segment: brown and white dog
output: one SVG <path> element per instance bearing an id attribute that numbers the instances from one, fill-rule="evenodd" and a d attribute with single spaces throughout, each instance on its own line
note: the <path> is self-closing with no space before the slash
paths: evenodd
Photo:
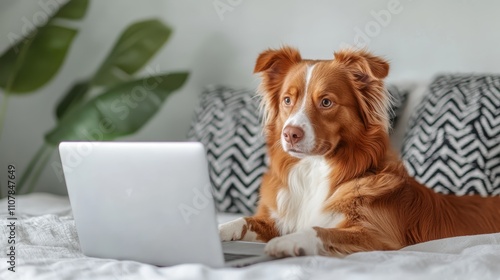
<path id="1" fill-rule="evenodd" d="M 267 242 L 266 253 L 276 257 L 308 255 L 321 255 L 338 256 L 360 251 L 400 249 L 405 246 L 430 240 L 455 236 L 500 232 L 500 197 L 492 197 L 439 195 L 409 177 L 402 164 L 389 150 L 388 125 L 389 96 L 384 89 L 383 79 L 389 74 L 389 63 L 365 51 L 343 50 L 335 53 L 333 60 L 304 60 L 296 49 L 284 47 L 277 50 L 266 50 L 258 56 L 254 72 L 262 75 L 261 89 L 265 113 L 264 123 L 270 162 L 269 170 L 263 178 L 258 209 L 254 216 L 242 218 L 220 225 L 219 230 L 222 241 L 239 240 Z"/>

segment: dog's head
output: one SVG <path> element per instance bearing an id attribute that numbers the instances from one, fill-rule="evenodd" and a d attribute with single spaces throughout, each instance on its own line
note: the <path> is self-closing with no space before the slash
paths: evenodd
<path id="1" fill-rule="evenodd" d="M 389 65 L 384 59 L 372 55 L 366 51 L 352 50 L 342 50 L 335 53 L 333 60 L 304 60 L 296 49 L 285 47 L 277 50 L 268 50 L 260 53 L 253 72 L 262 74 L 261 90 L 265 114 L 265 126 L 268 144 L 273 147 L 280 143 L 282 149 L 292 157 L 301 158 L 312 155 L 322 155 L 328 157 L 334 157 L 342 153 L 346 156 L 350 156 L 349 148 L 363 149 L 368 153 L 384 153 L 386 148 L 376 141 L 386 142 L 389 123 L 388 117 L 389 97 L 384 88 L 383 79 L 388 75 Z"/>

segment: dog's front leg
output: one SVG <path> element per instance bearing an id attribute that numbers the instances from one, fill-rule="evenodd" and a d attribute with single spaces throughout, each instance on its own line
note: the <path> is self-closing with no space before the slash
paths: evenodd
<path id="1" fill-rule="evenodd" d="M 383 243 L 369 234 L 361 228 L 356 227 L 350 228 L 327 228 L 315 227 L 272 239 L 265 247 L 265 251 L 268 255 L 279 258 L 286 257 L 312 255 L 339 256 L 347 255 L 355 252 L 366 251 L 396 249 L 402 248 L 397 243 L 391 244 Z"/>
<path id="2" fill-rule="evenodd" d="M 222 241 L 242 240 L 243 241 L 266 242 L 279 235 L 279 233 L 275 226 L 274 220 L 266 217 L 258 217 L 254 216 L 250 217 L 239 218 L 235 220 L 219 225 L 219 234 Z"/>

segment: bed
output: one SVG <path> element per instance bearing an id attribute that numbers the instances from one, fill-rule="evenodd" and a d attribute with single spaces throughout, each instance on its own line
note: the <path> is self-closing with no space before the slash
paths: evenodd
<path id="1" fill-rule="evenodd" d="M 357 253 L 341 258 L 314 256 L 281 259 L 240 268 L 215 269 L 199 264 L 187 264 L 168 267 L 158 267 L 132 261 L 123 261 L 85 257 L 81 252 L 71 208 L 67 197 L 43 193 L 16 196 L 16 214 L 18 218 L 16 230 L 15 272 L 10 271 L 8 238 L 11 233 L 6 199 L 0 200 L 0 243 L 3 247 L 0 265 L 0 279 L 212 279 L 216 280 L 259 279 L 406 279 L 500 279 L 500 233 L 458 237 L 432 241 L 407 247 L 397 251 L 381 251 Z M 401 149 L 403 159 L 411 175 L 440 192 L 464 195 L 475 193 L 486 195 L 498 195 L 500 191 L 500 93 L 500 75 L 445 75 L 436 77 L 430 85 L 425 84 L 412 89 L 391 138 L 394 148 Z M 258 125 L 258 118 L 250 115 L 257 105 L 248 103 L 252 98 L 240 91 L 234 92 L 224 88 L 214 88 L 204 93 L 189 137 L 195 140 L 216 141 L 210 131 L 211 120 L 204 115 L 213 116 L 215 108 L 224 124 L 212 126 L 227 129 L 228 133 L 244 131 L 247 138 L 252 131 L 257 135 L 261 135 L 258 129 L 250 127 Z M 211 177 L 213 185 L 227 186 L 220 179 L 238 175 L 229 181 L 235 182 L 241 179 L 242 185 L 231 185 L 224 190 L 215 188 L 214 195 L 219 212 L 218 217 L 219 224 L 250 213 L 255 206 L 259 181 L 242 177 L 240 172 L 228 172 L 223 178 Z M 262 140 L 249 150 L 239 147 L 233 151 L 259 156 L 250 156 L 249 161 L 265 164 L 265 153 Z M 216 157 L 214 152 L 210 158 L 228 170 L 233 166 L 247 166 L 244 161 L 236 165 L 226 160 L 243 159 L 242 155 L 227 157 Z M 478 146 L 477 158 L 465 157 L 466 163 L 459 162 L 463 156 L 459 153 L 468 152 L 473 145 Z M 231 104 L 241 104 L 228 111 L 224 101 L 229 95 Z M 253 172 L 260 174 L 266 169 L 251 165 Z M 459 135 L 449 127 L 450 122 L 463 133 Z M 467 144 L 462 147 L 460 137 L 467 137 Z M 472 184 L 475 188 L 455 188 L 452 186 L 467 186 Z M 236 139 L 238 135 L 231 135 L 228 139 Z M 459 171 L 449 168 L 459 166 Z M 212 104 L 224 104 L 220 108 Z M 210 123 L 195 122 L 210 120 Z M 235 100 L 236 96 L 241 96 L 241 100 Z M 250 172 L 246 176 L 257 176 Z M 196 126 L 203 128 L 196 132 Z M 208 132 L 212 135 L 198 134 Z"/>
<path id="2" fill-rule="evenodd" d="M 16 203 L 18 220 L 15 272 L 9 271 L 4 249 L 0 269 L 0 279 L 191 279 L 233 280 L 238 279 L 366 279 L 500 279 L 500 234 L 491 234 L 443 239 L 407 247 L 397 251 L 355 253 L 344 258 L 314 257 L 305 257 L 282 259 L 265 263 L 261 263 L 242 268 L 232 268 L 214 269 L 198 264 L 187 264 L 170 267 L 158 267 L 131 261 L 121 261 L 86 257 L 81 253 L 69 202 L 66 197 L 43 193 L 17 196 Z M 8 232 L 6 207 L 2 207 L 0 212 L 2 233 L 0 237 L 0 242 L 6 246 Z M 218 217 L 220 222 L 235 218 L 236 214 L 222 214 Z M 2 199 L 0 205 L 6 206 L 6 199 Z"/>

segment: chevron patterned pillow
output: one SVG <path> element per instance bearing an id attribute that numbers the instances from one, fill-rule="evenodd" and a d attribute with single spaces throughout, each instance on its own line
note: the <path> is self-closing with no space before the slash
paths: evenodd
<path id="1" fill-rule="evenodd" d="M 209 173 L 213 189 L 213 193 L 218 211 L 237 213 L 242 213 L 249 215 L 254 211 L 257 204 L 259 187 L 263 173 L 267 170 L 265 142 L 261 130 L 259 111 L 259 102 L 256 98 L 255 93 L 247 90 L 235 90 L 221 86 L 207 87 L 201 96 L 200 105 L 195 112 L 195 116 L 188 135 L 189 140 L 202 142 L 206 148 L 209 165 Z"/>
<path id="2" fill-rule="evenodd" d="M 437 77 L 431 84 L 423 100 L 416 108 L 409 123 L 409 127 L 404 140 L 402 155 L 406 167 L 411 175 L 419 181 L 437 192 L 448 194 L 453 193 L 459 195 L 473 194 L 488 195 L 500 195 L 500 75 L 443 75 Z"/>
<path id="3" fill-rule="evenodd" d="M 267 169 L 267 160 L 264 136 L 261 130 L 259 107 L 260 100 L 253 91 L 243 90 L 236 90 L 222 86 L 207 87 L 201 96 L 200 106 L 196 109 L 194 119 L 188 134 L 188 140 L 202 142 L 205 146 L 209 163 L 209 173 L 213 189 L 213 193 L 216 203 L 217 209 L 224 212 L 243 213 L 249 216 L 256 208 L 258 197 L 258 192 L 262 176 Z M 395 86 L 387 86 L 394 100 L 391 115 L 391 122 L 395 121 L 400 107 L 402 107 L 407 94 L 407 90 L 401 90 Z"/>

